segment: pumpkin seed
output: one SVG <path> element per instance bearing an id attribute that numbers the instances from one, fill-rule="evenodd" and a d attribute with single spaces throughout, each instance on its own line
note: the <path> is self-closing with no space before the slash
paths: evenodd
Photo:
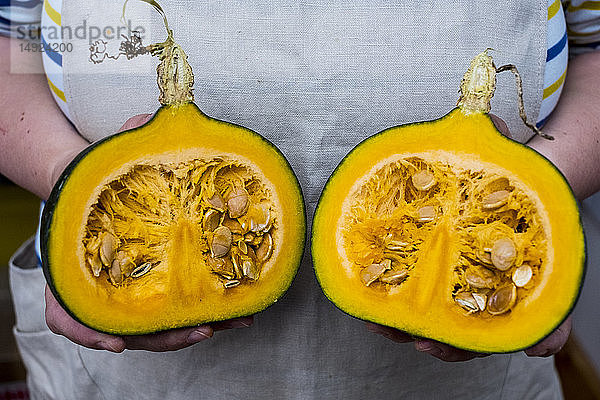
<path id="1" fill-rule="evenodd" d="M 360 275 L 363 282 L 366 286 L 368 286 L 378 279 L 386 270 L 386 265 L 379 263 L 375 263 L 368 266 L 362 270 Z"/>
<path id="2" fill-rule="evenodd" d="M 238 247 L 243 254 L 247 254 L 248 252 L 248 248 L 246 242 L 245 242 L 242 240 L 241 240 L 237 242 L 238 246 Z"/>
<path id="3" fill-rule="evenodd" d="M 236 278 L 235 274 L 229 271 L 221 270 L 214 270 L 213 272 L 223 278 L 229 280 Z"/>
<path id="4" fill-rule="evenodd" d="M 470 312 L 475 312 L 479 311 L 479 307 L 476 301 L 471 292 L 461 292 L 456 294 L 455 298 L 455 302 L 465 309 Z"/>
<path id="5" fill-rule="evenodd" d="M 518 267 L 513 271 L 512 278 L 513 283 L 518 287 L 523 287 L 529 283 L 531 279 L 533 274 L 532 269 L 528 264 L 523 264 Z"/>
<path id="6" fill-rule="evenodd" d="M 146 274 L 152 269 L 153 265 L 149 262 L 145 262 L 137 267 L 132 271 L 130 276 L 133 278 L 138 278 Z"/>
<path id="7" fill-rule="evenodd" d="M 409 243 L 401 241 L 402 240 L 391 240 L 386 246 L 387 249 L 391 251 L 401 251 L 405 249 L 409 244 Z"/>
<path id="8" fill-rule="evenodd" d="M 242 268 L 241 261 L 239 258 L 238 254 L 234 252 L 234 253 L 231 254 L 230 259 L 232 263 L 233 267 L 233 271 L 236 277 L 241 278 L 244 276 L 243 270 Z"/>
<path id="9" fill-rule="evenodd" d="M 222 269 L 225 265 L 225 259 L 221 258 L 217 258 L 210 256 L 207 258 L 207 262 L 209 265 L 213 270 L 218 269 Z"/>
<path id="10" fill-rule="evenodd" d="M 422 222 L 427 222 L 432 221 L 435 219 L 436 215 L 436 211 L 434 206 L 426 206 L 419 208 L 417 212 L 418 213 L 419 221 Z"/>
<path id="11" fill-rule="evenodd" d="M 239 280 L 231 279 L 233 280 L 228 280 L 224 282 L 224 286 L 226 289 L 235 287 L 239 285 L 240 284 L 240 280 Z"/>
<path id="12" fill-rule="evenodd" d="M 249 205 L 249 197 L 248 193 L 245 188 L 241 187 L 237 187 L 229 193 L 226 200 L 230 218 L 238 218 L 246 213 L 248 209 Z"/>
<path id="13" fill-rule="evenodd" d="M 259 271 L 256 264 L 251 260 L 251 259 L 247 258 L 242 261 L 242 267 L 243 275 L 248 278 L 252 280 L 257 280 L 259 276 Z"/>
<path id="14" fill-rule="evenodd" d="M 117 251 L 114 261 L 118 262 L 120 266 L 121 272 L 124 276 L 129 276 L 131 273 L 131 266 L 136 267 L 132 257 L 128 252 L 124 251 Z"/>
<path id="15" fill-rule="evenodd" d="M 238 220 L 225 217 L 223 220 L 222 225 L 228 228 L 233 233 L 243 235 L 246 230 L 240 223 Z"/>
<path id="16" fill-rule="evenodd" d="M 211 232 L 215 230 L 219 225 L 220 219 L 220 212 L 216 210 L 212 209 L 209 209 L 204 216 L 202 226 L 204 231 L 207 232 Z"/>
<path id="17" fill-rule="evenodd" d="M 101 271 L 103 266 L 98 253 L 96 251 L 96 253 L 92 255 L 88 255 L 86 258 L 94 276 L 99 277 Z"/>
<path id="18" fill-rule="evenodd" d="M 100 245 L 100 241 L 98 236 L 92 236 L 88 241 L 85 247 L 86 247 L 86 251 L 90 253 L 91 254 L 97 253 L 99 250 Z"/>
<path id="19" fill-rule="evenodd" d="M 510 239 L 505 237 L 499 239 L 495 241 L 491 250 L 491 260 L 493 265 L 498 269 L 502 271 L 508 270 L 512 265 L 517 255 L 516 248 L 513 241 Z"/>
<path id="20" fill-rule="evenodd" d="M 479 268 L 469 267 L 465 272 L 464 276 L 466 281 L 471 287 L 476 288 L 490 288 L 494 286 L 496 279 L 496 275 L 491 271 L 485 268 Z"/>
<path id="21" fill-rule="evenodd" d="M 109 276 L 112 283 L 116 285 L 120 285 L 123 281 L 123 277 L 119 261 L 115 259 L 112 263 L 110 268 L 109 269 Z"/>
<path id="22" fill-rule="evenodd" d="M 428 170 L 421 170 L 412 175 L 412 182 L 415 188 L 421 191 L 425 191 L 428 190 L 434 186 L 436 182 L 434 174 Z"/>
<path id="23" fill-rule="evenodd" d="M 477 258 L 484 263 L 488 264 L 492 264 L 491 253 L 490 255 L 491 248 L 490 251 L 486 251 L 485 249 L 483 250 L 477 250 L 476 253 Z"/>
<path id="24" fill-rule="evenodd" d="M 219 226 L 213 233 L 211 245 L 211 253 L 213 257 L 222 257 L 226 255 L 229 251 L 231 247 L 232 241 L 232 235 L 230 230 L 225 226 Z"/>
<path id="25" fill-rule="evenodd" d="M 395 285 L 400 283 L 404 281 L 408 276 L 408 270 L 404 268 L 400 270 L 389 270 L 384 272 L 379 278 L 380 281 L 387 284 Z"/>
<path id="26" fill-rule="evenodd" d="M 516 286 L 511 283 L 501 287 L 494 291 L 490 297 L 488 303 L 487 311 L 493 315 L 497 315 L 502 314 L 507 312 L 515 305 L 517 296 Z"/>
<path id="27" fill-rule="evenodd" d="M 217 210 L 222 212 L 225 211 L 226 205 L 224 200 L 220 194 L 216 193 L 213 196 L 207 200 L 209 204 Z"/>
<path id="28" fill-rule="evenodd" d="M 487 301 L 487 297 L 485 294 L 473 293 L 472 294 L 472 295 L 475 300 L 480 311 L 484 311 L 486 307 Z"/>
<path id="29" fill-rule="evenodd" d="M 233 264 L 229 258 L 214 258 L 209 256 L 207 260 L 209 265 L 211 266 L 212 272 L 217 274 L 221 276 L 226 279 L 231 279 L 235 278 L 235 274 L 233 270 Z"/>
<path id="30" fill-rule="evenodd" d="M 248 212 L 249 226 L 249 230 L 252 232 L 261 232 L 267 230 L 271 222 L 271 218 L 270 207 L 264 203 L 259 204 L 251 207 Z"/>
<path id="31" fill-rule="evenodd" d="M 103 232 L 101 235 L 100 242 L 99 255 L 103 265 L 107 266 L 107 267 L 111 265 L 114 258 L 117 246 L 117 238 L 112 234 L 108 232 Z"/>
<path id="32" fill-rule="evenodd" d="M 483 203 L 483 209 L 493 209 L 498 208 L 506 204 L 509 198 L 510 194 L 507 190 L 500 190 L 493 192 L 485 197 L 484 196 Z"/>
<path id="33" fill-rule="evenodd" d="M 490 182 L 485 186 L 486 190 L 491 192 L 503 190 L 509 190 L 510 186 L 510 183 L 507 177 L 501 177 L 496 179 L 495 179 Z"/>
<path id="34" fill-rule="evenodd" d="M 263 234 L 263 238 L 260 244 L 256 250 L 256 256 L 259 262 L 263 263 L 267 261 L 271 256 L 273 252 L 273 241 L 272 237 L 270 233 Z"/>

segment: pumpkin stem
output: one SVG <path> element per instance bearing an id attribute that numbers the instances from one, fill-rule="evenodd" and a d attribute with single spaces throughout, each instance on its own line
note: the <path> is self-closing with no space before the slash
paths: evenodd
<path id="1" fill-rule="evenodd" d="M 519 114 L 524 124 L 533 131 L 533 132 L 542 137 L 549 140 L 554 140 L 554 137 L 543 132 L 533 124 L 528 121 L 526 113 L 524 107 L 523 95 L 522 80 L 516 66 L 511 64 L 507 64 L 497 68 L 496 71 L 497 73 L 505 71 L 511 71 L 515 77 L 515 82 L 516 82 L 519 105 Z"/>
<path id="2" fill-rule="evenodd" d="M 187 56 L 181 47 L 174 41 L 172 31 L 169 29 L 167 39 L 161 43 L 153 44 L 148 46 L 148 50 L 153 56 L 157 56 L 161 61 L 157 68 L 157 80 L 160 92 L 159 101 L 162 105 L 177 105 L 195 101 L 192 93 L 194 80 L 192 69 L 187 60 Z"/>
<path id="3" fill-rule="evenodd" d="M 179 44 L 174 41 L 173 32 L 169 27 L 166 15 L 159 3 L 154 0 L 140 0 L 151 5 L 161 14 L 167 34 L 167 38 L 164 42 L 149 45 L 145 48 L 151 55 L 156 56 L 160 59 L 160 63 L 157 68 L 157 80 L 160 92 L 159 101 L 162 105 L 178 105 L 195 101 L 192 93 L 194 80 L 192 69 L 187 60 L 187 56 Z M 125 8 L 128 0 L 126 0 L 123 6 L 123 17 L 124 19 Z"/>
<path id="4" fill-rule="evenodd" d="M 488 54 L 489 48 L 474 57 L 467 71 L 464 75 L 460 87 L 461 95 L 457 104 L 466 114 L 475 113 L 489 113 L 491 107 L 490 102 L 494 94 L 496 86 L 496 73 L 510 71 L 514 74 L 517 88 L 520 116 L 525 125 L 538 135 L 549 140 L 553 140 L 553 137 L 544 133 L 533 124 L 529 122 L 524 108 L 522 80 L 516 66 L 510 64 L 502 66 L 498 68 L 494 65 L 492 57 Z"/>
<path id="5" fill-rule="evenodd" d="M 496 83 L 496 69 L 492 57 L 487 54 L 489 49 L 486 50 L 474 57 L 467 71 L 463 77 L 460 88 L 461 95 L 457 104 L 465 113 L 488 113 L 490 110 L 490 101 L 494 94 Z"/>

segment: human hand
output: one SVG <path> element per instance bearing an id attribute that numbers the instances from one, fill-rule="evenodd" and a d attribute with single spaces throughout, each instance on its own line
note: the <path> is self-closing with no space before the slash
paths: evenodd
<path id="1" fill-rule="evenodd" d="M 129 336 L 117 336 L 99 332 L 81 324 L 70 316 L 57 301 L 50 289 L 46 286 L 45 294 L 46 304 L 45 316 L 47 325 L 52 332 L 61 335 L 78 344 L 93 349 L 101 349 L 119 353 L 126 349 L 156 351 L 154 352 L 178 350 L 212 337 L 215 331 L 252 326 L 253 316 L 239 318 L 187 328 L 174 329 L 153 334 Z M 144 124 L 151 118 L 152 114 L 139 114 L 126 121 L 119 131 L 135 128 Z M 57 161 L 55 171 L 53 175 L 56 181 L 68 163 L 76 156 L 77 152 L 66 154 L 61 160 Z"/>
<path id="2" fill-rule="evenodd" d="M 253 324 L 253 316 L 239 318 L 187 328 L 180 328 L 152 334 L 128 336 L 117 336 L 99 332 L 81 324 L 70 316 L 62 307 L 55 298 L 47 285 L 45 290 L 46 308 L 45 315 L 47 325 L 52 332 L 61 335 L 78 344 L 93 349 L 104 350 L 119 353 L 126 349 L 135 350 L 145 350 L 158 352 L 178 350 L 212 337 L 215 331 L 235 328 L 248 327 Z"/>
<path id="3" fill-rule="evenodd" d="M 369 331 L 379 334 L 397 343 L 403 343 L 414 342 L 415 349 L 421 352 L 427 353 L 441 360 L 449 362 L 466 361 L 474 358 L 487 357 L 489 354 L 475 352 L 459 349 L 444 343 L 429 339 L 414 337 L 403 331 L 369 322 L 366 322 L 366 326 Z M 532 357 L 547 357 L 557 353 L 565 344 L 570 334 L 572 322 L 570 315 L 559 327 L 548 336 L 540 342 L 531 347 L 524 350 L 525 354 Z"/>

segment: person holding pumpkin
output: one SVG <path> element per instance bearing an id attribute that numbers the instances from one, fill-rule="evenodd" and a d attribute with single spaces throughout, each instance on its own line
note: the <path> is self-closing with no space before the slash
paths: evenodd
<path id="1" fill-rule="evenodd" d="M 178 41 L 187 52 L 196 72 L 196 99 L 206 113 L 258 130 L 287 155 L 304 188 L 310 216 L 326 179 L 345 153 L 369 134 L 399 123 L 431 119 L 445 114 L 455 101 L 457 82 L 470 58 L 486 46 L 500 50 L 499 57 L 517 65 L 524 78 L 527 111 L 537 111 L 545 132 L 554 136 L 554 142 L 530 135 L 510 109 L 516 98 L 507 90 L 497 94 L 493 110 L 508 122 L 513 139 L 526 143 L 552 161 L 565 176 L 580 200 L 600 189 L 600 150 L 598 140 L 598 84 L 595 74 L 600 58 L 595 51 L 572 58 L 565 80 L 567 45 L 555 47 L 552 25 L 565 26 L 559 2 L 523 2 L 438 5 L 365 3 L 258 6 L 244 2 L 211 4 L 176 1 L 167 9 Z M 310 257 L 305 256 L 299 274 L 284 299 L 259 316 L 138 336 L 118 336 L 97 332 L 74 321 L 47 289 L 30 242 L 12 259 L 11 276 L 17 316 L 16 337 L 29 373 L 28 382 L 33 394 L 45 398 L 182 398 L 260 397 L 265 398 L 363 398 L 369 396 L 400 398 L 454 398 L 459 397 L 560 398 L 560 389 L 551 358 L 564 344 L 570 332 L 570 318 L 541 343 L 521 353 L 488 356 L 469 352 L 372 323 L 365 325 L 378 336 L 365 333 L 364 324 L 339 312 L 322 295 L 310 269 Z M 0 62 L 5 101 L 0 109 L 0 173 L 46 200 L 63 168 L 91 142 L 119 129 L 138 127 L 149 119 L 147 112 L 156 109 L 152 73 L 155 63 L 149 56 L 98 65 L 89 62 L 89 38 L 73 39 L 74 51 L 61 53 L 62 70 L 57 74 L 56 54 L 44 54 L 46 76 L 10 74 L 10 66 L 31 62 L 35 55 L 20 51 L 19 43 L 0 37 Z M 49 18 L 62 15 L 62 26 L 75 26 L 83 20 L 100 27 L 118 19 L 120 9 L 96 0 L 77 5 L 50 1 L 43 10 Z M 162 22 L 148 17 L 146 33 L 162 40 Z M 576 30 L 580 10 L 572 3 L 571 28 Z M 132 19 L 144 20 L 143 9 L 130 5 Z M 251 329 L 233 330 L 212 336 L 216 331 L 253 325 Z M 200 28 L 188 17 L 203 14 Z M 438 361 L 474 360 L 468 363 L 446 364 Z M 413 342 L 414 349 L 391 342 Z M 544 74 L 558 70 L 554 80 Z M 542 26 L 550 33 L 541 36 Z"/>

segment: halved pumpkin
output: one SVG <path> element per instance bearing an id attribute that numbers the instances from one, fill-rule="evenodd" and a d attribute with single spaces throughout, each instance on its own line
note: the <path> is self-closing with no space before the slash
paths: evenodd
<path id="1" fill-rule="evenodd" d="M 275 302 L 291 284 L 301 260 L 305 237 L 305 212 L 300 186 L 286 159 L 273 144 L 251 130 L 205 116 L 192 101 L 191 89 L 193 78 L 184 52 L 172 39 L 172 32 L 165 43 L 151 46 L 151 52 L 160 56 L 159 82 L 163 107 L 143 126 L 108 137 L 86 149 L 64 171 L 45 206 L 42 221 L 42 251 L 44 272 L 51 290 L 62 305 L 75 319 L 97 330 L 121 335 L 140 334 L 228 319 L 258 312 Z"/>
<path id="2" fill-rule="evenodd" d="M 312 254 L 316 275 L 326 296 L 342 310 L 359 318 L 400 329 L 413 335 L 434 339 L 456 347 L 485 353 L 514 351 L 531 346 L 553 331 L 566 317 L 576 302 L 584 274 L 585 244 L 577 205 L 570 188 L 561 173 L 546 159 L 530 148 L 508 139 L 498 131 L 487 113 L 495 84 L 495 66 L 485 51 L 475 58 L 463 82 L 461 99 L 457 108 L 438 120 L 393 127 L 364 140 L 346 156 L 329 179 L 319 201 L 313 223 Z"/>

